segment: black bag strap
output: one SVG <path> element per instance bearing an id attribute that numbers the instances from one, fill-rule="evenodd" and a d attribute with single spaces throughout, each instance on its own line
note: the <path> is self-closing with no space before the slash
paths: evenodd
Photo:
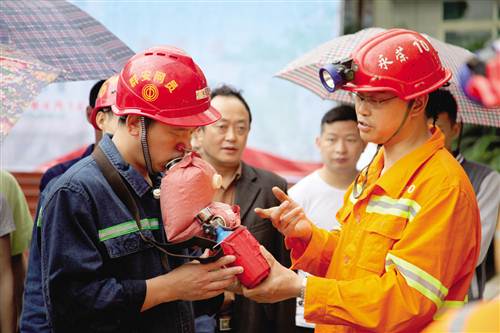
<path id="1" fill-rule="evenodd" d="M 214 249 L 216 242 L 207 238 L 197 237 L 193 237 L 185 241 L 173 243 L 161 243 L 152 238 L 147 236 L 143 233 L 142 226 L 140 222 L 140 216 L 136 201 L 134 199 L 129 189 L 118 172 L 113 166 L 100 147 L 97 145 L 92 154 L 100 170 L 115 193 L 125 205 L 133 216 L 137 226 L 141 239 L 145 242 L 151 245 L 168 256 L 188 259 L 193 260 L 197 260 L 203 263 L 212 262 L 222 256 L 222 252 L 220 248 L 211 256 L 204 258 L 197 256 L 192 256 L 175 253 L 190 247 L 197 246 L 203 249 Z"/>

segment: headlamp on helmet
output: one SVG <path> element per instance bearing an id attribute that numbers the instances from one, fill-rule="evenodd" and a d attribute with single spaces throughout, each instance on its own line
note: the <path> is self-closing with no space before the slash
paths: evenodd
<path id="1" fill-rule="evenodd" d="M 414 31 L 402 29 L 388 29 L 364 41 L 353 50 L 348 60 L 344 60 L 325 67 L 320 70 L 320 79 L 325 88 L 330 92 L 340 89 L 355 92 L 368 92 L 387 91 L 393 93 L 403 100 L 407 101 L 431 92 L 439 88 L 451 79 L 451 72 L 443 66 L 436 50 L 426 37 Z"/>
<path id="2" fill-rule="evenodd" d="M 356 70 L 356 67 L 351 58 L 347 58 L 338 61 L 331 64 L 326 65 L 319 70 L 319 75 L 321 82 L 326 90 L 330 92 L 333 92 L 341 88 L 348 82 L 352 81 L 354 78 L 354 74 Z"/>

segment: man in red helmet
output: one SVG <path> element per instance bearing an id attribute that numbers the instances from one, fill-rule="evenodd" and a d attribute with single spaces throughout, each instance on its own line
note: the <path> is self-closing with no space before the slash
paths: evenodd
<path id="1" fill-rule="evenodd" d="M 89 121 L 100 134 L 96 141 L 99 142 L 103 133 L 115 134 L 118 123 L 118 117 L 114 115 L 110 107 L 116 103 L 116 92 L 119 75 L 117 74 L 112 76 L 103 83 L 97 95 L 95 106 L 91 111 L 89 117 Z"/>
<path id="2" fill-rule="evenodd" d="M 209 92 L 204 74 L 188 55 L 178 49 L 170 47 L 155 47 L 133 56 L 121 72 L 117 83 L 115 113 L 121 117 L 113 137 L 105 135 L 92 155 L 78 162 L 50 186 L 42 202 L 37 221 L 40 230 L 41 250 L 37 264 L 41 273 L 43 304 L 38 308 L 46 318 L 52 332 L 194 332 L 193 301 L 210 299 L 222 293 L 242 271 L 241 267 L 223 268 L 234 260 L 234 256 L 225 256 L 209 264 L 187 263 L 180 257 L 164 257 L 156 246 L 165 241 L 157 192 L 158 180 L 167 162 L 183 154 L 182 146 L 189 147 L 191 133 L 196 127 L 212 123 L 219 118 L 218 112 L 210 106 Z M 194 309 L 206 309 L 210 302 L 196 302 Z M 25 332 L 36 331 L 26 318 Z M 123 185 L 121 192 L 117 190 L 116 183 Z M 185 255 L 185 251 L 179 250 L 176 254 Z M 222 301 L 221 296 L 212 302 Z"/>
<path id="3" fill-rule="evenodd" d="M 400 29 L 390 29 L 361 44 L 353 53 L 352 58 L 331 74 L 331 78 L 340 73 L 347 83 L 341 82 L 342 88 L 353 92 L 360 133 L 363 140 L 376 143 L 381 147 L 368 167 L 359 174 L 346 193 L 344 204 L 336 216 L 342 227 L 340 231 L 326 231 L 315 226 L 305 215 L 302 208 L 277 189 L 272 189 L 282 205 L 268 209 L 257 209 L 260 215 L 271 219 L 275 227 L 286 236 L 286 244 L 291 249 L 292 267 L 306 271 L 314 275 L 307 278 L 300 278 L 291 270 L 281 266 L 264 250 L 272 268 L 268 279 L 254 290 L 242 290 L 246 296 L 261 302 L 273 302 L 301 295 L 305 301 L 305 320 L 316 323 L 317 332 L 345 332 L 366 331 L 389 332 L 418 332 L 430 322 L 439 310 L 462 305 L 465 301 L 480 247 L 480 226 L 478 210 L 472 187 L 464 171 L 444 147 L 444 137 L 438 128 L 427 126 L 425 111 L 429 93 L 446 83 L 451 77 L 449 71 L 443 68 L 436 52 L 426 38 L 416 32 Z M 323 81 L 331 88 L 333 79 Z"/>

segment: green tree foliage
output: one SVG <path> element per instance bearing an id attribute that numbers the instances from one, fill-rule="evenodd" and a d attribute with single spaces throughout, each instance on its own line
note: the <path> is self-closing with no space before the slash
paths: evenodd
<path id="1" fill-rule="evenodd" d="M 470 125 L 465 124 L 464 127 L 460 146 L 460 150 L 467 159 L 488 165 L 500 173 L 500 129 L 498 128 Z"/>

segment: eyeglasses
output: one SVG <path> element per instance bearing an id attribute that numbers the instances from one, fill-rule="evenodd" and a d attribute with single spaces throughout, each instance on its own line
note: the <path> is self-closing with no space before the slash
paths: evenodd
<path id="1" fill-rule="evenodd" d="M 385 103 L 399 96 L 397 96 L 397 95 L 383 99 L 375 99 L 367 97 L 364 97 L 359 94 L 355 92 L 351 92 L 351 95 L 353 99 L 354 103 L 366 103 L 372 108 L 378 108 L 382 107 Z"/>
<path id="2" fill-rule="evenodd" d="M 248 133 L 249 129 L 249 127 L 245 125 L 240 124 L 236 124 L 232 126 L 231 126 L 227 124 L 216 124 L 218 123 L 211 125 L 218 133 L 219 134 L 225 134 L 228 132 L 229 128 L 232 128 L 234 133 L 237 135 L 244 135 Z"/>

